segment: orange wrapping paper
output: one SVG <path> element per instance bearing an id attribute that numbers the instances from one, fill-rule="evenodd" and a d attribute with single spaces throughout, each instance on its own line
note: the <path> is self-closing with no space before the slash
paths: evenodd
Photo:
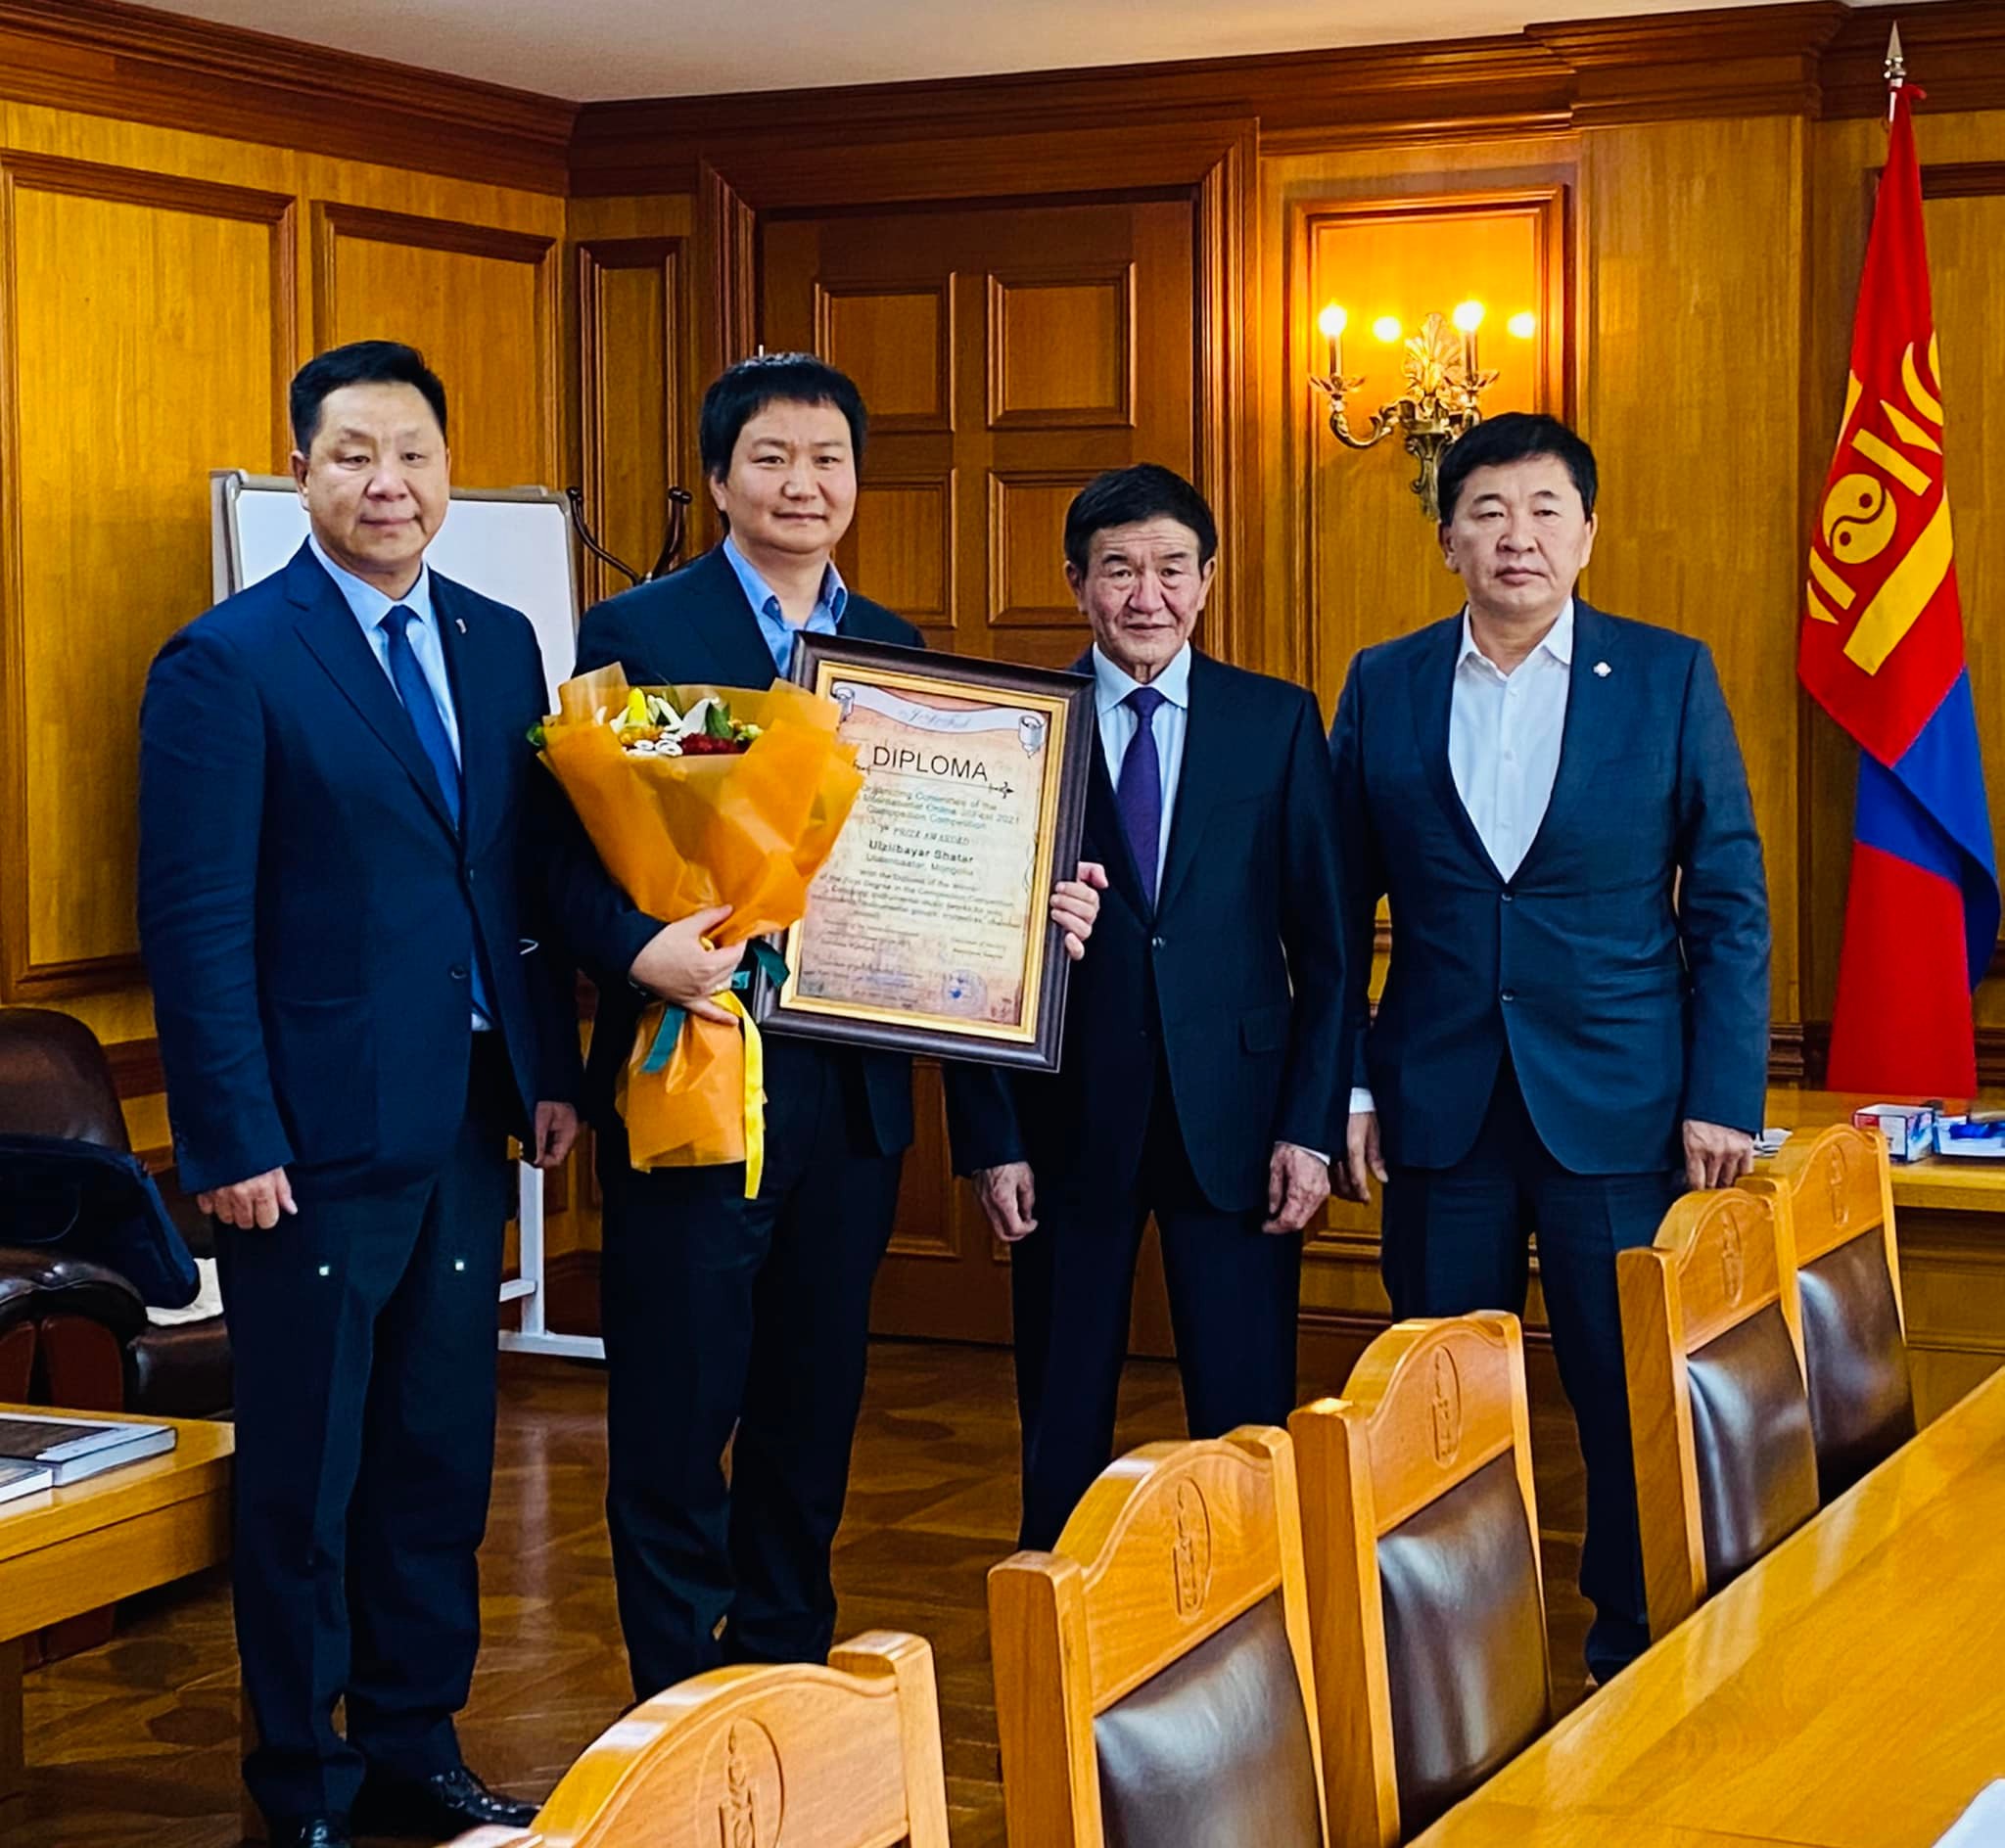
<path id="1" fill-rule="evenodd" d="M 626 706 L 630 687 L 618 665 L 570 679 L 559 690 L 561 712 L 544 722 L 544 756 L 607 868 L 638 908 L 667 922 L 726 903 L 732 914 L 711 936 L 720 947 L 787 928 L 804 914 L 809 886 L 830 853 L 863 781 L 850 748 L 837 742 L 836 703 L 784 680 L 761 690 L 702 686 L 651 687 L 683 711 L 708 694 L 725 701 L 733 717 L 763 730 L 743 754 L 670 758 L 628 755 L 608 724 Z M 685 1017 L 670 1064 L 652 1075 L 641 1071 L 665 1013 L 658 1001 L 644 1013 L 621 1084 L 619 1102 L 635 1169 L 736 1163 L 760 1152 L 759 1092 L 746 1093 L 746 1026 Z"/>

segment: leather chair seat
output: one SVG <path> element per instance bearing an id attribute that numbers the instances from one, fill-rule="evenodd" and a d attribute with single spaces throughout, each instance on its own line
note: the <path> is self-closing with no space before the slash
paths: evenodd
<path id="1" fill-rule="evenodd" d="M 1690 1355 L 1688 1370 L 1707 1588 L 1714 1594 L 1814 1514 L 1818 1506 L 1817 1459 L 1807 1401 L 1792 1339 L 1779 1304 L 1771 1304 Z"/>
<path id="2" fill-rule="evenodd" d="M 1828 1503 L 1917 1433 L 1910 1368 L 1882 1230 L 1876 1226 L 1832 1249 L 1799 1270 L 1798 1276 L 1811 1419 L 1817 1453 L 1820 1498 Z"/>
<path id="3" fill-rule="evenodd" d="M 1315 1763 L 1297 1677 L 1277 1591 L 1097 1716 L 1094 1723 L 1106 1848 L 1319 1848 L 1322 1841 Z"/>
<path id="4" fill-rule="evenodd" d="M 231 1348 L 223 1317 L 213 1316 L 198 1321 L 150 1328 L 125 1349 L 126 1404 L 155 1416 L 187 1418 L 208 1418 L 232 1404 Z"/>
<path id="5" fill-rule="evenodd" d="M 1498 1456 L 1379 1540 L 1377 1548 L 1402 1834 L 1409 1837 L 1422 1830 L 1538 1736 L 1546 1724 L 1548 1696 L 1540 1581 L 1513 1455 Z"/>

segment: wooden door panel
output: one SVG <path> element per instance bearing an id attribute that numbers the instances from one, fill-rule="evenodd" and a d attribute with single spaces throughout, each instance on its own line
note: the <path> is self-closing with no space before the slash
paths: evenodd
<path id="1" fill-rule="evenodd" d="M 1053 668 L 1070 668 L 1091 640 L 1062 577 L 1062 518 L 1075 492 L 1102 469 L 1147 459 L 1192 473 L 1196 399 L 1194 210 L 1190 200 L 778 217 L 763 224 L 762 340 L 769 350 L 814 349 L 856 378 L 871 414 L 856 520 L 836 557 L 848 582 L 917 624 L 932 647 Z M 918 1136 L 907 1164 L 896 1230 L 872 1305 L 877 1331 L 990 1342 L 1009 1338 L 1007 1259 L 990 1235 L 968 1185 L 951 1178 L 940 1069 L 923 1061 L 914 1080 Z M 1136 1340 L 1149 1352 L 1168 1346 L 1158 1262 L 1149 1260 L 1138 1301 Z"/>

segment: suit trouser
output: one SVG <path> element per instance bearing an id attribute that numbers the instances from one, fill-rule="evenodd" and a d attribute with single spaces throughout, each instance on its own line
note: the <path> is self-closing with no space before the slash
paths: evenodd
<path id="1" fill-rule="evenodd" d="M 767 1041 L 767 1158 L 759 1198 L 745 1201 L 743 1165 L 632 1172 L 619 1129 L 599 1138 L 603 1219 L 602 1321 L 609 1370 L 609 1519 L 621 1621 L 637 1697 L 725 1661 L 823 1661 L 836 1622 L 829 1560 L 846 1495 L 851 1448 L 864 1382 L 870 1290 L 895 1216 L 902 1154 L 876 1154 L 843 1058 L 773 1038 Z"/>
<path id="2" fill-rule="evenodd" d="M 1395 1317 L 1449 1316 L 1486 1308 L 1523 1314 L 1528 1288 L 1528 1240 L 1536 1232 L 1542 1289 L 1562 1382 L 1574 1411 L 1587 1476 L 1587 1506 L 1580 1588 L 1598 1611 L 1585 1646 L 1589 1669 L 1603 1681 L 1636 1657 L 1649 1642 L 1615 1265 L 1617 1250 L 1648 1244 L 1684 1185 L 1682 1174 L 1666 1168 L 1629 1174 L 1578 1175 L 1562 1167 L 1538 1136 L 1507 1054 L 1475 1143 L 1467 1156 L 1446 1170 L 1394 1167 L 1384 1192 L 1382 1270 Z"/>
<path id="3" fill-rule="evenodd" d="M 480 1637 L 477 1554 L 487 1521 L 494 1438 L 497 1290 L 512 1171 L 504 1149 L 510 1081 L 499 1034 L 476 1035 L 467 1107 L 454 1149 L 436 1175 L 396 1189 L 319 1200 L 309 1174 L 294 1181 L 299 1213 L 270 1230 L 217 1228 L 217 1256 L 233 1355 L 236 1443 L 233 1573 L 239 1654 L 259 1741 L 244 1761 L 247 1787 L 269 1819 L 349 1810 L 367 1764 L 396 1777 L 424 1778 L 461 1762 L 452 1718 L 467 1700 Z M 334 1730 L 334 1707 L 346 1699 L 346 1739 Z"/>
<path id="4" fill-rule="evenodd" d="M 1012 1302 L 1024 1482 L 1020 1547 L 1050 1549 L 1077 1502 L 1112 1458 L 1119 1383 L 1128 1347 L 1134 1274 L 1144 1225 L 1152 1212 L 1158 1224 L 1189 1431 L 1192 1437 L 1217 1437 L 1242 1423 L 1283 1424 L 1295 1402 L 1301 1236 L 1263 1234 L 1264 1211 L 1224 1212 L 1209 1203 L 1189 1167 L 1165 1073 L 1159 1069 L 1141 1167 L 1125 1188 L 1093 1195 L 1040 1181 L 1037 1230 L 1011 1248 Z"/>

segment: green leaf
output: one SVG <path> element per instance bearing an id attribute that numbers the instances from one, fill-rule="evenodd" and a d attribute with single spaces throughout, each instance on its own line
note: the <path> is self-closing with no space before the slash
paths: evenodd
<path id="1" fill-rule="evenodd" d="M 714 701 L 706 711 L 704 728 L 707 736 L 729 741 L 735 736 L 728 707 L 722 701 Z"/>
<path id="2" fill-rule="evenodd" d="M 528 729 L 526 737 L 534 749 L 540 751 L 545 748 L 547 741 L 543 723 L 539 721 Z"/>

